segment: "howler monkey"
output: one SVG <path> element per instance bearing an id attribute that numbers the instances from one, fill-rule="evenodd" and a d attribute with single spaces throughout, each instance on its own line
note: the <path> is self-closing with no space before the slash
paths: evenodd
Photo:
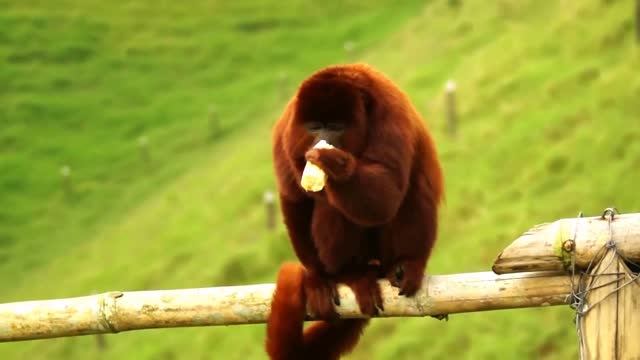
<path id="1" fill-rule="evenodd" d="M 421 286 L 425 267 L 437 235 L 438 207 L 443 195 L 443 177 L 434 142 L 423 121 L 405 93 L 383 74 L 364 64 L 329 66 L 313 74 L 302 83 L 273 129 L 273 157 L 282 213 L 294 251 L 302 264 L 286 263 L 280 269 L 267 326 L 266 350 L 273 360 L 304 359 L 337 359 L 355 346 L 368 319 L 339 319 L 334 306 L 339 304 L 336 289 L 336 283 L 345 283 L 353 290 L 362 313 L 371 317 L 384 309 L 377 279 L 385 277 L 406 296 L 413 296 Z M 325 171 L 327 177 L 324 189 L 317 192 L 306 192 L 300 185 L 302 173 L 307 161 Z M 320 320 L 303 330 L 306 305 Z M 321 140 L 328 142 L 334 148 L 313 148 Z"/>

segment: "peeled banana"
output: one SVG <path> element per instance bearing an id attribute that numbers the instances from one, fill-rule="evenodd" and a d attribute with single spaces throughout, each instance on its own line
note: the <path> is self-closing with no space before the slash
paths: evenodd
<path id="1" fill-rule="evenodd" d="M 307 161 L 302 176 L 301 181 L 301 185 L 306 191 L 317 192 L 322 190 L 326 184 L 327 176 L 325 172 L 317 166 Z M 320 140 L 313 148 L 333 148 L 333 146 L 324 140 Z"/>

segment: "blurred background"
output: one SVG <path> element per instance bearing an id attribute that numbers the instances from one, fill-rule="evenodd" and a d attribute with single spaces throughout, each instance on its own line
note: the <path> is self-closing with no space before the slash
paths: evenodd
<path id="1" fill-rule="evenodd" d="M 273 0 L 197 1 L 0 0 L 0 302 L 69 297 L 113 290 L 144 290 L 273 283 L 279 263 L 294 258 L 280 217 L 264 199 L 274 189 L 269 132 L 299 82 L 315 70 L 331 64 L 364 61 L 386 73 L 409 94 L 434 134 L 444 167 L 447 187 L 439 242 L 427 270 L 434 275 L 489 270 L 498 252 L 533 225 L 565 217 L 600 214 L 605 207 L 615 206 L 622 212 L 640 212 L 639 174 L 640 160 L 640 28 L 635 0 L 542 1 L 528 0 L 419 0 L 277 1 Z M 452 315 L 447 323 L 431 319 L 375 319 L 351 359 L 544 359 L 577 358 L 577 342 L 571 309 L 560 307 Z M 263 359 L 264 325 L 136 331 L 119 334 L 0 344 L 0 359 Z"/>

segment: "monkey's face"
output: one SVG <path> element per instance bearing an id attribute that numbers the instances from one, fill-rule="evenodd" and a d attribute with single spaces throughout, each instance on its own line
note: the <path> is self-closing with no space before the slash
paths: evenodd
<path id="1" fill-rule="evenodd" d="M 320 141 L 323 140 L 332 145 L 340 148 L 343 139 L 343 135 L 347 126 L 344 122 L 334 121 L 327 121 L 323 122 L 313 121 L 309 121 L 302 124 L 309 136 L 313 137 L 313 143 L 314 145 Z"/>
<path id="2" fill-rule="evenodd" d="M 308 147 L 305 151 L 321 140 L 351 153 L 356 156 L 362 152 L 366 143 L 366 112 L 364 96 L 359 89 L 354 88 L 351 84 L 347 84 L 330 79 L 324 79 L 303 84 L 298 95 L 294 122 L 296 126 L 302 129 L 307 139 Z"/>

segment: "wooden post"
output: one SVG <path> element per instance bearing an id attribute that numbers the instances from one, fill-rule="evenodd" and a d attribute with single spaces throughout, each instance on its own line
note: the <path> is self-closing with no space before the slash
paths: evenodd
<path id="1" fill-rule="evenodd" d="M 69 166 L 67 165 L 63 165 L 65 166 L 61 167 L 60 172 L 62 179 L 62 185 L 65 196 L 69 197 L 72 195 L 73 187 L 72 189 L 71 174 L 71 170 Z"/>
<path id="2" fill-rule="evenodd" d="M 283 99 L 287 99 L 290 95 L 288 89 L 288 82 L 289 76 L 287 72 L 283 70 L 280 74 L 279 77 L 279 91 Z"/>
<path id="3" fill-rule="evenodd" d="M 616 209 L 606 209 L 602 216 L 566 219 L 562 219 L 549 224 L 542 224 L 529 230 L 498 255 L 493 267 L 495 272 L 504 274 L 531 271 L 565 270 L 580 274 L 579 288 L 571 295 L 576 308 L 582 360 L 611 359 L 615 360 L 632 359 L 640 359 L 640 343 L 636 338 L 640 330 L 640 284 L 637 274 L 632 272 L 625 262 L 640 264 L 640 214 L 614 215 Z"/>
<path id="4" fill-rule="evenodd" d="M 266 226 L 268 230 L 273 230 L 276 226 L 276 214 L 275 197 L 272 191 L 266 191 L 263 197 L 263 201 L 265 205 L 266 219 Z"/>
<path id="5" fill-rule="evenodd" d="M 632 273 L 621 258 L 616 252 L 615 248 L 611 248 L 585 279 L 580 289 L 586 294 L 584 305 L 578 311 L 584 312 L 583 316 L 578 315 L 581 343 L 581 356 L 582 360 L 608 359 L 617 360 L 640 359 L 640 343 L 637 339 L 640 329 L 640 283 L 637 279 L 637 274 Z M 613 273 L 616 279 L 611 279 Z"/>
<path id="6" fill-rule="evenodd" d="M 449 80 L 446 85 L 445 89 L 446 103 L 447 129 L 450 136 L 453 137 L 456 135 L 457 127 L 457 120 L 456 97 L 456 84 L 453 80 Z"/>
<path id="7" fill-rule="evenodd" d="M 355 60 L 355 43 L 352 41 L 346 41 L 343 46 L 344 51 L 345 51 L 347 62 L 351 62 Z"/>
<path id="8" fill-rule="evenodd" d="M 138 140 L 138 145 L 140 152 L 141 157 L 144 163 L 148 165 L 151 161 L 151 157 L 150 155 L 148 138 L 147 137 L 143 135 Z"/>

